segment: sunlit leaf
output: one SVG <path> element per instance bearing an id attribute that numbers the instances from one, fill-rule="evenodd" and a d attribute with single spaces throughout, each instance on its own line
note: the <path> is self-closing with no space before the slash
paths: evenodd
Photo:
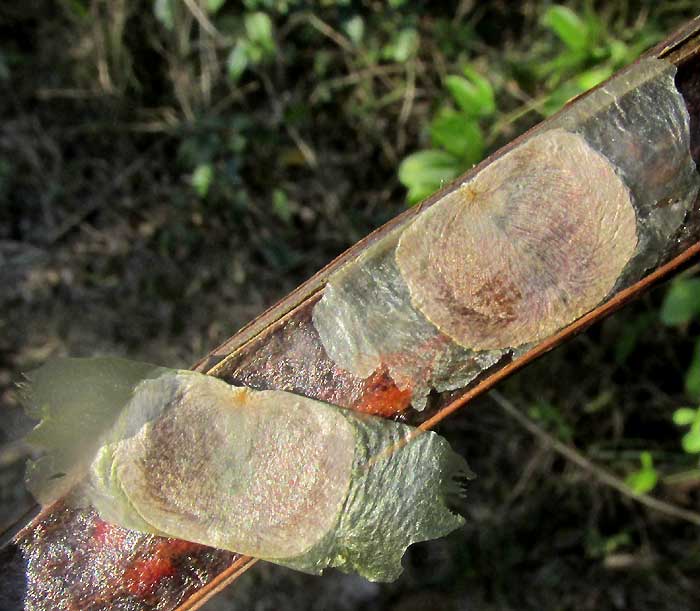
<path id="1" fill-rule="evenodd" d="M 434 145 L 442 148 L 463 160 L 466 167 L 475 164 L 483 158 L 485 149 L 483 134 L 477 122 L 461 113 L 449 112 L 437 116 L 433 121 L 430 128 L 431 139 Z"/>
<path id="2" fill-rule="evenodd" d="M 637 494 L 644 494 L 649 492 L 654 489 L 658 481 L 658 474 L 653 465 L 653 460 L 650 452 L 642 452 L 640 455 L 641 468 L 627 476 L 625 480 L 626 484 Z"/>
<path id="3" fill-rule="evenodd" d="M 478 85 L 466 78 L 456 75 L 451 75 L 446 77 L 445 82 L 446 86 L 459 108 L 468 115 L 474 117 L 480 117 L 487 116 L 493 113 L 495 106 L 493 95 L 489 85 L 488 91 L 480 84 Z"/>
<path id="4" fill-rule="evenodd" d="M 608 47 L 610 59 L 616 67 L 625 63 L 639 54 L 635 51 L 630 49 L 624 42 L 617 40 L 613 40 L 609 43 Z"/>
<path id="5" fill-rule="evenodd" d="M 211 164 L 201 164 L 196 167 L 192 175 L 191 180 L 192 186 L 200 197 L 205 198 L 211 185 L 213 177 L 213 168 Z"/>
<path id="6" fill-rule="evenodd" d="M 398 62 L 404 62 L 414 55 L 418 47 L 419 41 L 418 31 L 413 28 L 408 28 L 401 30 L 395 43 L 394 56 L 394 60 Z"/>
<path id="7" fill-rule="evenodd" d="M 207 11 L 211 14 L 217 13 L 224 4 L 225 4 L 226 0 L 206 0 L 206 7 Z"/>
<path id="8" fill-rule="evenodd" d="M 154 15 L 159 22 L 168 30 L 172 30 L 174 26 L 174 19 L 173 0 L 155 0 L 153 8 Z"/>
<path id="9" fill-rule="evenodd" d="M 226 63 L 229 77 L 234 83 L 238 80 L 248 66 L 248 49 L 247 44 L 243 41 L 239 41 L 232 49 L 229 54 Z"/>
<path id="10" fill-rule="evenodd" d="M 406 198 L 407 203 L 411 205 L 415 204 L 425 199 L 434 193 L 439 187 L 432 183 L 419 183 L 409 187 Z"/>
<path id="11" fill-rule="evenodd" d="M 434 150 L 425 150 L 413 154 L 404 159 L 399 166 L 399 179 L 409 190 L 409 202 L 413 203 L 433 192 L 458 175 L 463 168 L 456 157 L 444 151 Z"/>
<path id="12" fill-rule="evenodd" d="M 587 41 L 587 29 L 585 24 L 579 16 L 567 7 L 560 5 L 554 5 L 547 10 L 542 18 L 543 25 L 553 31 L 558 38 L 569 48 L 573 50 L 579 50 L 585 48 Z"/>
<path id="13" fill-rule="evenodd" d="M 493 114 L 496 112 L 495 96 L 493 88 L 490 82 L 483 76 L 470 66 L 466 66 L 463 70 L 464 75 L 474 86 L 479 93 L 479 97 L 482 104 L 483 113 L 485 116 Z"/>
<path id="14" fill-rule="evenodd" d="M 576 82 L 581 90 L 587 90 L 592 88 L 609 78 L 614 72 L 611 66 L 598 66 L 582 73 L 576 77 Z"/>
<path id="15" fill-rule="evenodd" d="M 700 424 L 692 427 L 690 431 L 683 436 L 682 440 L 682 444 L 683 448 L 686 453 L 693 454 L 700 453 Z"/>
<path id="16" fill-rule="evenodd" d="M 673 415 L 673 421 L 676 425 L 681 426 L 689 425 L 693 423 L 698 415 L 698 410 L 691 408 L 687 407 L 683 407 L 676 410 Z"/>
<path id="17" fill-rule="evenodd" d="M 273 26 L 270 18 L 265 12 L 254 12 L 246 14 L 244 21 L 246 33 L 248 38 L 251 43 L 260 48 L 264 55 L 274 54 L 276 47 L 273 34 Z"/>
<path id="18" fill-rule="evenodd" d="M 364 19 L 359 15 L 355 15 L 344 23 L 343 29 L 355 46 L 359 46 L 363 40 L 365 28 Z"/>

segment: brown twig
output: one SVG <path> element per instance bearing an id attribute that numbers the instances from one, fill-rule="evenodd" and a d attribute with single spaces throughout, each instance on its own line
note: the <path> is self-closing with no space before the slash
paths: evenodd
<path id="1" fill-rule="evenodd" d="M 304 15 L 306 22 L 322 34 L 330 39 L 345 51 L 353 55 L 356 53 L 356 49 L 350 40 L 311 12 Z"/>
<path id="2" fill-rule="evenodd" d="M 205 13 L 195 0 L 184 0 L 184 3 L 192 15 L 203 30 L 219 42 L 226 43 L 228 40 L 214 25 L 209 19 Z"/>
<path id="3" fill-rule="evenodd" d="M 210 583 L 206 589 L 201 589 L 191 596 L 181 605 L 177 609 L 177 611 L 193 611 L 200 608 L 209 600 L 224 589 L 255 564 L 257 563 L 258 559 L 246 556 L 242 556 L 229 566 L 226 570 L 221 573 Z"/>
<path id="4" fill-rule="evenodd" d="M 594 323 L 603 319 L 619 309 L 660 281 L 673 275 L 700 256 L 700 242 L 698 242 L 664 265 L 634 284 L 618 293 L 611 299 L 535 346 L 523 355 L 486 377 L 462 395 L 444 407 L 440 411 L 420 425 L 420 429 L 431 429 L 448 416 L 461 408 L 469 402 L 493 388 L 496 384 L 510 376 L 538 358 L 561 344 Z"/>
<path id="5" fill-rule="evenodd" d="M 498 391 L 493 390 L 488 394 L 504 411 L 530 433 L 566 459 L 594 476 L 598 481 L 625 496 L 653 510 L 671 517 L 684 520 L 696 526 L 700 526 L 700 513 L 682 508 L 676 505 L 661 500 L 644 493 L 636 493 L 622 480 L 608 471 L 594 463 L 573 447 L 560 441 L 544 430 L 520 411 L 517 407 Z"/>

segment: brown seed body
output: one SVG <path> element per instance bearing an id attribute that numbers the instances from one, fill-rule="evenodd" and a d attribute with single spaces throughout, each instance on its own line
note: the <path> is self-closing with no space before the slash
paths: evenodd
<path id="1" fill-rule="evenodd" d="M 494 163 L 417 218 L 401 235 L 395 259 L 411 294 L 412 302 L 431 322 L 460 345 L 475 350 L 499 349 L 517 346 L 542 339 L 589 311 L 609 293 L 633 254 L 637 244 L 636 219 L 629 192 L 610 162 L 590 147 L 582 137 L 557 128 L 535 136 Z"/>
<path id="2" fill-rule="evenodd" d="M 355 450 L 355 439 L 351 425 L 336 411 L 326 409 L 323 404 L 290 394 L 233 387 L 217 378 L 181 371 L 142 383 L 128 411 L 140 415 L 149 405 L 166 403 L 167 407 L 159 418 L 142 426 L 137 434 L 102 448 L 92 474 L 99 480 L 98 489 L 123 490 L 128 499 L 123 511 L 137 514 L 147 519 L 150 530 L 263 558 L 292 557 L 307 551 L 331 530 L 337 520 L 349 488 Z M 98 506 L 107 513 L 116 509 L 113 500 L 108 507 Z M 112 516 L 112 521 L 123 524 L 124 518 Z"/>
<path id="3" fill-rule="evenodd" d="M 174 537 L 257 557 L 315 574 L 331 566 L 377 581 L 392 581 L 400 575 L 402 554 L 410 544 L 443 536 L 465 522 L 448 507 L 448 500 L 461 492 L 460 480 L 471 476 L 467 463 L 438 435 L 283 391 L 234 387 L 213 376 L 116 359 L 91 359 L 60 359 L 29 374 L 26 392 L 32 410 L 41 420 L 30 439 L 44 453 L 41 464 L 28 470 L 28 485 L 42 501 L 55 501 L 53 481 L 69 477 L 72 488 L 69 503 L 93 506 L 104 521 L 141 532 Z M 75 444 L 82 430 L 88 430 L 97 442 L 93 445 Z M 81 406 L 79 419 L 72 405 Z M 52 466 L 67 470 L 59 474 Z"/>

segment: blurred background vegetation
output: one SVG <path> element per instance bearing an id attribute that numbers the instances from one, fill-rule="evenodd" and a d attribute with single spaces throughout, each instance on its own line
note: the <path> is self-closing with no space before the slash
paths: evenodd
<path id="1" fill-rule="evenodd" d="M 28 0 L 0 4 L 0 403 L 11 424 L 18 403 L 12 387 L 20 374 L 54 355 L 118 354 L 174 366 L 187 366 L 364 235 L 617 70 L 695 14 L 696 2 L 624 1 L 553 3 L 544 0 L 504 1 L 242 0 Z M 652 493 L 679 507 L 699 507 L 700 393 L 700 281 L 690 274 L 647 296 L 506 383 L 503 391 L 535 427 L 630 487 L 626 496 L 604 484 L 595 472 L 577 467 L 487 397 L 445 424 L 441 431 L 470 461 L 479 478 L 469 489 L 466 528 L 446 539 L 412 547 L 405 560 L 406 572 L 399 582 L 382 586 L 334 573 L 318 579 L 267 565 L 258 566 L 208 606 L 209 611 L 235 609 L 697 609 L 700 598 L 700 539 L 697 526 L 641 507 L 629 495 Z M 0 518 L 7 520 L 28 501 L 21 489 L 23 447 L 8 443 L 0 453 Z"/>

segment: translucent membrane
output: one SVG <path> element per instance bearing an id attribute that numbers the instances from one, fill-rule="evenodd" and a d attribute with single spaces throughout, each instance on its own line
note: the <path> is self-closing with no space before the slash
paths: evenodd
<path id="1" fill-rule="evenodd" d="M 411 389 L 413 393 L 413 407 L 422 410 L 431 387 L 442 391 L 464 386 L 486 368 L 496 363 L 503 353 L 498 351 L 480 353 L 468 350 L 453 342 L 412 305 L 409 290 L 396 264 L 395 253 L 399 235 L 395 233 L 370 248 L 355 262 L 336 273 L 326 287 L 322 299 L 314 308 L 313 321 L 328 355 L 341 367 L 364 379 L 378 369 L 385 369 L 400 389 Z"/>
<path id="2" fill-rule="evenodd" d="M 473 350 L 506 349 L 542 339 L 594 307 L 609 293 L 637 247 L 635 214 L 629 192 L 608 161 L 590 147 L 582 137 L 557 129 L 539 134 L 483 170 L 474 179 L 461 186 L 417 218 L 403 233 L 395 255 L 402 277 L 408 285 L 413 306 L 455 342 Z"/>
<path id="3" fill-rule="evenodd" d="M 697 170 L 690 154 L 690 117 L 682 96 L 675 86 L 676 66 L 663 60 L 647 58 L 634 65 L 554 118 L 550 125 L 582 135 L 591 146 L 609 160 L 630 190 L 636 214 L 640 241 L 633 260 L 622 278 L 628 283 L 637 279 L 665 253 L 671 237 L 680 227 L 697 196 L 700 183 Z"/>
<path id="4" fill-rule="evenodd" d="M 26 438 L 28 443 L 43 452 L 42 456 L 29 463 L 27 471 L 28 488 L 40 504 L 48 505 L 66 495 L 85 475 L 106 434 L 120 414 L 113 406 L 124 405 L 130 399 L 134 385 L 144 379 L 160 375 L 162 369 L 153 365 L 120 359 L 111 359 L 108 366 L 100 359 L 55 359 L 27 375 L 27 382 L 21 385 L 29 417 L 41 421 Z"/>
<path id="5" fill-rule="evenodd" d="M 674 85 L 675 66 L 656 59 L 641 61 L 603 87 L 581 99 L 540 130 L 382 240 L 332 276 L 312 316 L 327 354 L 341 367 L 364 379 L 379 369 L 387 370 L 399 388 L 413 391 L 413 406 L 421 410 L 431 388 L 439 391 L 462 387 L 508 352 L 516 354 L 526 346 L 543 339 L 585 314 L 616 290 L 640 278 L 661 257 L 697 196 L 698 178 L 689 150 L 689 116 L 682 97 Z"/>
<path id="6" fill-rule="evenodd" d="M 58 492 L 52 482 L 70 477 L 72 503 L 92 505 L 104 520 L 133 530 L 178 538 L 265 559 L 317 574 L 330 565 L 356 572 L 372 580 L 392 580 L 401 573 L 401 557 L 410 543 L 442 536 L 462 525 L 464 520 L 446 507 L 447 498 L 458 489 L 455 478 L 469 476 L 468 466 L 440 436 L 281 391 L 259 391 L 231 386 L 219 379 L 189 371 L 165 369 L 116 359 L 68 359 L 50 363 L 30 376 L 29 392 L 41 399 L 41 447 L 47 453 L 28 471 L 28 485 L 38 499 L 50 503 Z M 81 413 L 66 407 L 68 394 Z M 93 436 L 85 446 L 81 442 L 88 431 Z M 49 465 L 60 465 L 62 472 L 52 472 Z M 97 387 L 119 391 L 94 393 Z"/>

